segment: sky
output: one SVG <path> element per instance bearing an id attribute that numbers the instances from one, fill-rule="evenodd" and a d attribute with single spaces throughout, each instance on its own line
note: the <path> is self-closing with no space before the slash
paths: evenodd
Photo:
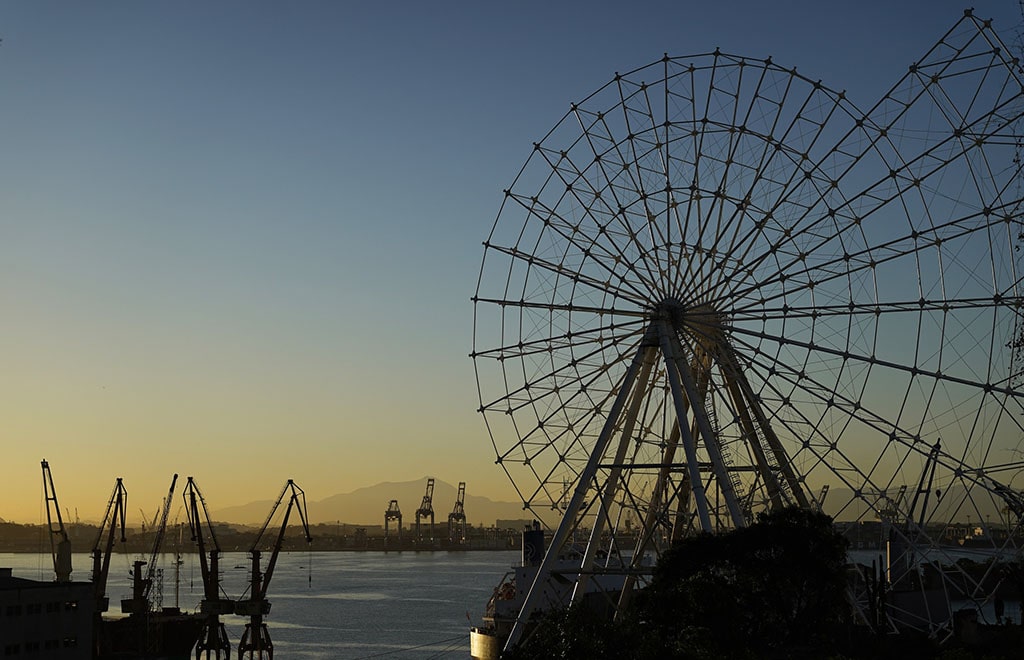
<path id="1" fill-rule="evenodd" d="M 116 477 L 124 477 L 132 511 L 155 511 L 174 474 L 196 477 L 212 509 L 275 497 L 286 479 L 294 479 L 313 501 L 380 482 L 436 477 L 493 499 L 515 500 L 515 492 L 497 465 L 477 401 L 472 360 L 472 297 L 487 236 L 507 187 L 537 142 L 570 106 L 621 72 L 673 55 L 721 50 L 795 66 L 867 108 L 962 15 L 964 3 L 941 0 L 906 2 L 527 2 L 174 2 L 9 2 L 0 4 L 0 385 L 0 518 L 31 523 L 45 520 L 39 460 L 49 459 L 61 507 L 86 519 L 100 517 Z M 1021 22 L 1016 1 L 974 2 L 975 14 L 991 17 L 1008 43 Z"/>

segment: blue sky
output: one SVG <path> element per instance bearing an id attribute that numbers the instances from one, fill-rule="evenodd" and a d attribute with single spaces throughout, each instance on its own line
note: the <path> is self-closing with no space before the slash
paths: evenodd
<path id="1" fill-rule="evenodd" d="M 473 294 L 484 241 L 507 188 L 535 142 L 577 101 L 621 72 L 673 55 L 722 50 L 792 65 L 868 107 L 963 13 L 963 4 L 951 2 L 638 2 L 243 3 L 27 2 L 0 4 L 0 301 L 6 313 L 0 334 L 0 427 L 7 456 L 0 464 L 0 518 L 37 521 L 40 458 L 50 459 L 63 504 L 90 516 L 100 513 L 115 476 L 123 476 L 138 505 L 155 508 L 173 471 L 196 476 L 213 508 L 273 497 L 286 478 L 294 478 L 314 500 L 374 483 L 434 476 L 495 498 L 513 499 L 478 414 L 471 360 Z M 1016 2 L 976 2 L 975 13 L 991 17 L 1009 42 L 1021 21 Z"/>

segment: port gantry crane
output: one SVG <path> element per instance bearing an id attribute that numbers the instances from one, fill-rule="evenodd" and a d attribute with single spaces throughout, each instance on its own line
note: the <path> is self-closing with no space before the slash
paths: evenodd
<path id="1" fill-rule="evenodd" d="M 94 587 L 95 610 L 97 619 L 104 612 L 108 611 L 109 599 L 106 595 L 106 586 L 113 547 L 118 527 L 120 528 L 120 543 L 126 543 L 125 519 L 127 503 L 127 491 L 121 478 L 117 478 L 115 485 L 99 527 L 98 533 L 91 553 L 92 559 L 92 580 Z"/>
<path id="2" fill-rule="evenodd" d="M 61 516 L 60 509 L 54 487 L 51 473 L 48 463 L 44 458 L 41 463 L 49 533 L 54 570 L 57 582 L 69 582 L 72 571 L 71 545 L 69 537 Z"/>
<path id="3" fill-rule="evenodd" d="M 250 617 L 238 646 L 238 660 L 245 658 L 252 660 L 273 660 L 273 646 L 268 629 L 263 617 L 270 612 L 271 604 L 267 599 L 267 592 L 284 538 L 292 508 L 296 509 L 301 521 L 307 546 L 313 542 L 309 530 L 304 491 L 289 478 L 250 549 L 251 565 L 251 580 L 248 599 L 239 600 L 235 605 L 235 614 Z M 286 495 L 288 495 L 288 502 L 278 536 L 272 547 L 266 570 L 261 572 L 260 565 L 261 551 L 259 550 L 265 533 Z"/>
<path id="4" fill-rule="evenodd" d="M 451 544 L 461 544 L 465 543 L 466 535 L 466 517 L 464 509 L 464 503 L 466 483 L 461 481 L 458 486 L 458 492 L 456 501 L 453 510 L 448 516 L 448 539 Z"/>
<path id="5" fill-rule="evenodd" d="M 221 597 L 219 562 L 221 551 L 205 501 L 194 479 L 190 476 L 183 494 L 188 522 L 190 527 L 192 540 L 197 547 L 204 589 L 204 596 L 200 606 L 200 612 L 203 618 L 203 625 L 195 650 L 195 659 L 230 659 L 231 647 L 225 627 L 219 616 L 234 613 L 234 601 Z"/>
<path id="6" fill-rule="evenodd" d="M 420 506 L 415 513 L 415 540 L 417 544 L 423 541 L 420 530 L 420 522 L 421 518 L 430 517 L 430 534 L 429 539 L 432 544 L 434 537 L 434 512 L 432 506 L 432 498 L 435 482 L 434 478 L 428 478 L 425 494 Z"/>
<path id="7" fill-rule="evenodd" d="M 389 503 L 384 515 L 384 543 L 386 548 L 388 544 L 390 535 L 389 522 L 393 520 L 397 521 L 398 539 L 398 544 L 400 548 L 402 544 L 402 514 L 397 499 L 391 499 Z"/>
<path id="8" fill-rule="evenodd" d="M 178 474 L 174 473 L 168 493 L 164 499 L 145 577 L 142 576 L 142 567 L 147 565 L 146 561 L 138 560 L 133 563 L 133 594 L 131 599 L 122 600 L 122 612 L 130 615 L 143 616 L 147 615 L 152 608 L 151 596 L 156 574 L 156 565 L 165 534 L 168 519 Z"/>

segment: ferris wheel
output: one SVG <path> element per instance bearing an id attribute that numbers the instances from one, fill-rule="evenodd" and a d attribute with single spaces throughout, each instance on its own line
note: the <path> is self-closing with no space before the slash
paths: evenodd
<path id="1" fill-rule="evenodd" d="M 571 109 L 538 143 L 507 192 L 485 247 L 474 303 L 473 353 L 481 406 L 497 457 L 531 515 L 555 531 L 539 580 L 547 578 L 558 555 L 578 555 L 577 590 L 602 566 L 635 572 L 626 587 L 643 580 L 640 559 L 685 534 L 742 528 L 762 512 L 789 505 L 821 508 L 839 521 L 888 525 L 888 533 L 920 556 L 948 556 L 968 538 L 997 552 L 1016 548 L 1020 536 L 1022 421 L 1018 348 L 1022 331 L 1022 78 L 1020 66 L 987 23 L 968 13 L 865 112 L 842 92 L 780 63 L 719 52 L 662 59 L 615 77 Z M 932 631 L 947 625 L 948 614 L 919 613 L 908 607 L 907 622 Z M 984 580 L 974 575 L 957 579 L 978 586 Z"/>

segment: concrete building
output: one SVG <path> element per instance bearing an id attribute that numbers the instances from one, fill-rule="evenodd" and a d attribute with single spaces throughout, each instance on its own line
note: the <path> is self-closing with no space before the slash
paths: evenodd
<path id="1" fill-rule="evenodd" d="M 13 577 L 11 568 L 0 568 L 0 658 L 19 658 L 28 657 L 40 660 L 90 660 L 92 656 L 92 629 L 94 612 L 93 585 L 87 582 L 45 582 Z"/>

